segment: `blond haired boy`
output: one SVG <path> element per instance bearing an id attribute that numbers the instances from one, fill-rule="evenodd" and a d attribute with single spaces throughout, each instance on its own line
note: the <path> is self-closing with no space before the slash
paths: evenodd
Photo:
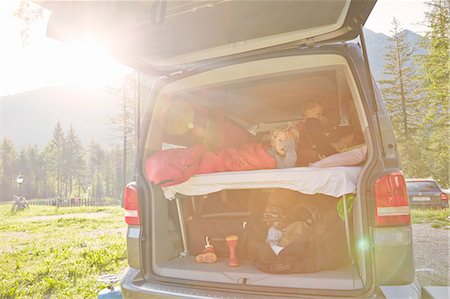
<path id="1" fill-rule="evenodd" d="M 296 144 L 299 138 L 299 132 L 289 124 L 288 125 L 274 129 L 270 132 L 271 146 L 267 151 L 276 161 L 278 168 L 285 168 L 294 167 L 297 161 Z"/>

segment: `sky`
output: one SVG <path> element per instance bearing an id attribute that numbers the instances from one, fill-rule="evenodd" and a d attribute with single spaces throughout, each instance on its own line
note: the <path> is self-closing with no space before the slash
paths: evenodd
<path id="1" fill-rule="evenodd" d="M 46 24 L 50 14 L 47 10 L 43 17 L 30 28 L 30 36 L 26 46 L 23 46 L 23 40 L 20 33 L 24 27 L 24 22 L 13 15 L 18 5 L 18 1 L 0 1 L 0 97 L 48 86 L 66 86 L 70 85 L 95 86 L 107 86 L 118 80 L 124 72 L 124 67 L 117 64 L 107 50 L 90 37 L 86 37 L 74 45 L 66 44 L 46 37 Z"/>
<path id="2" fill-rule="evenodd" d="M 424 34 L 424 28 L 421 24 L 424 20 L 424 12 L 426 11 L 427 7 L 424 0 L 378 0 L 367 21 L 365 27 L 375 32 L 390 35 L 391 24 L 394 17 L 397 18 L 402 28 L 408 29 L 420 34 Z"/>
<path id="3" fill-rule="evenodd" d="M 8 0 L 2 0 L 0 6 L 0 99 L 5 96 L 48 86 L 87 85 L 107 86 L 116 82 L 125 71 L 123 67 L 115 63 L 107 50 L 88 37 L 77 45 L 68 45 L 46 37 L 46 24 L 49 14 L 45 14 L 44 18 L 33 25 L 30 32 L 30 38 L 26 47 L 22 46 L 21 31 L 24 25 L 22 21 L 13 15 L 15 10 L 18 6 L 18 1 Z M 366 23 L 366 28 L 389 35 L 392 19 L 396 17 L 403 28 L 412 30 L 419 33 L 423 33 L 423 27 L 417 24 L 423 21 L 425 8 L 424 0 L 379 0 Z"/>

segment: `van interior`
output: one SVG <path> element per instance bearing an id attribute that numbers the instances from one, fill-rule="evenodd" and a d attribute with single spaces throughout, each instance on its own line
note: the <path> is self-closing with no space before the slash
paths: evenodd
<path id="1" fill-rule="evenodd" d="M 186 148 L 205 141 L 205 135 L 199 137 L 191 125 L 199 115 L 207 119 L 225 119 L 248 131 L 260 142 L 266 142 L 269 131 L 286 124 L 294 125 L 303 119 L 302 108 L 309 101 L 313 100 L 321 103 L 329 128 L 347 124 L 354 128 L 356 144 L 366 143 L 368 131 L 364 111 L 353 77 L 346 61 L 337 55 L 316 55 L 273 58 L 225 67 L 202 73 L 165 85 L 161 90 L 153 108 L 151 124 L 145 146 L 148 157 L 157 151 L 173 148 Z M 148 265 L 160 279 L 174 279 L 189 280 L 190 284 L 203 283 L 219 283 L 225 285 L 239 285 L 290 289 L 303 289 L 358 290 L 366 283 L 366 252 L 359 246 L 355 246 L 363 237 L 361 197 L 355 189 L 352 212 L 346 215 L 349 227 L 346 235 L 341 235 L 342 239 L 348 238 L 347 248 L 350 259 L 347 264 L 335 268 L 309 273 L 276 274 L 260 271 L 249 261 L 253 252 L 249 251 L 244 235 L 238 241 L 237 255 L 240 265 L 232 268 L 228 264 L 228 252 L 223 235 L 236 234 L 250 224 L 253 219 L 262 219 L 265 207 L 274 187 L 249 188 L 245 187 L 192 196 L 178 193 L 175 199 L 166 199 L 162 187 L 152 186 L 151 218 L 152 232 L 152 264 Z M 204 249 L 206 234 L 215 247 L 218 258 L 216 263 L 196 263 L 194 257 Z M 311 201 L 320 194 L 310 194 L 305 196 Z M 364 172 L 364 162 L 360 166 Z"/>

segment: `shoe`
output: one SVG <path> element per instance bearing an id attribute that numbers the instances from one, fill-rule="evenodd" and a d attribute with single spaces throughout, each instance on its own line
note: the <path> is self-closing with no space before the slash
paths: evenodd
<path id="1" fill-rule="evenodd" d="M 214 247 L 209 243 L 209 238 L 207 235 L 206 240 L 206 244 L 204 250 L 200 254 L 195 257 L 195 261 L 199 263 L 215 263 L 217 260 L 217 255 L 216 255 Z"/>

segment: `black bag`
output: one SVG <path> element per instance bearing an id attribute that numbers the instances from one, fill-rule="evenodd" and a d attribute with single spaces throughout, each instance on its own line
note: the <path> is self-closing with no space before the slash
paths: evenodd
<path id="1" fill-rule="evenodd" d="M 238 258 L 242 259 L 247 258 L 247 253 L 244 244 L 245 243 L 244 236 L 244 228 L 246 224 L 246 219 L 241 217 L 222 217 L 218 218 L 209 218 L 211 219 L 193 218 L 188 220 L 187 227 L 189 250 L 190 255 L 198 255 L 203 251 L 205 243 L 206 236 L 209 237 L 210 244 L 214 246 L 217 257 L 228 257 L 229 255 L 228 249 L 225 238 L 230 235 L 238 235 L 238 240 L 236 252 Z"/>
<path id="2" fill-rule="evenodd" d="M 196 196 L 189 199 L 184 199 L 187 203 L 191 200 L 193 208 L 184 208 L 188 213 L 186 220 L 187 234 L 189 251 L 191 255 L 199 255 L 203 250 L 206 242 L 205 239 L 208 235 L 210 243 L 214 246 L 217 257 L 228 257 L 229 253 L 225 238 L 230 235 L 238 235 L 237 257 L 241 259 L 247 258 L 247 252 L 245 242 L 245 236 L 244 232 L 250 213 L 248 208 L 249 202 L 248 190 L 228 190 L 210 194 L 206 196 Z"/>
<path id="3" fill-rule="evenodd" d="M 248 233 L 249 237 L 248 244 L 249 257 L 252 264 L 258 269 L 264 272 L 271 273 L 307 273 L 336 268 L 345 265 L 349 263 L 349 257 L 346 243 L 344 222 L 339 217 L 336 210 L 337 202 L 337 198 L 326 196 L 306 196 L 299 193 L 299 195 L 291 208 L 290 219 L 308 223 L 308 228 L 303 235 L 294 240 L 277 255 L 272 250 L 270 246 L 266 241 L 268 228 L 267 224 L 261 221 L 257 222 L 253 220 L 248 226 Z M 297 214 L 299 218 L 293 219 Z"/>

